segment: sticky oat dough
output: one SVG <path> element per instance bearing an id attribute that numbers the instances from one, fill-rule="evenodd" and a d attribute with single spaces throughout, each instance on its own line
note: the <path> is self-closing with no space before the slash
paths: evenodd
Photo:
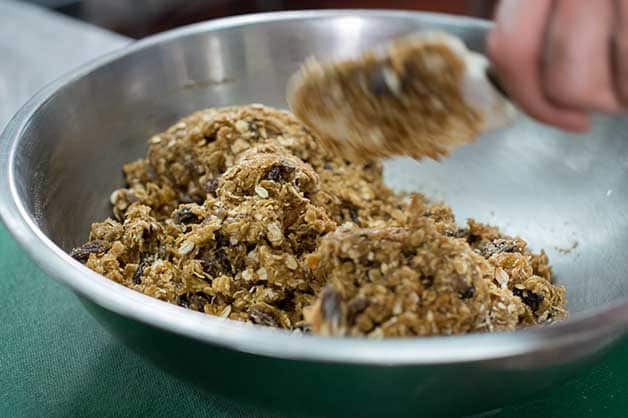
<path id="1" fill-rule="evenodd" d="M 260 105 L 205 109 L 188 116 L 164 132 L 149 139 L 146 158 L 124 165 L 127 187 L 112 192 L 113 217 L 92 225 L 88 242 L 72 251 L 72 255 L 100 274 L 136 291 L 190 309 L 236 320 L 316 334 L 371 337 L 420 336 L 506 330 L 565 319 L 565 289 L 554 284 L 546 255 L 529 251 L 524 240 L 505 236 L 494 228 L 471 221 L 463 229 L 457 226 L 451 211 L 446 205 L 430 203 L 424 196 L 395 193 L 383 183 L 381 163 L 373 161 L 356 165 L 323 150 L 314 136 L 292 114 Z"/>

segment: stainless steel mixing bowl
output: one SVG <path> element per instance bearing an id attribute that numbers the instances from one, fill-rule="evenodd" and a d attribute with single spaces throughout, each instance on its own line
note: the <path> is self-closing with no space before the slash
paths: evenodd
<path id="1" fill-rule="evenodd" d="M 163 367 L 205 389 L 295 415 L 391 416 L 395 414 L 417 416 L 472 413 L 493 408 L 542 390 L 581 369 L 624 333 L 628 316 L 628 257 L 628 118 L 599 118 L 591 134 L 574 137 L 522 119 L 514 128 L 496 133 L 458 151 L 443 163 L 400 159 L 387 163 L 386 175 L 390 184 L 400 189 L 418 190 L 451 203 L 460 219 L 469 216 L 502 226 L 508 233 L 524 235 L 535 249 L 547 249 L 559 281 L 567 287 L 572 319 L 554 326 L 511 333 L 380 341 L 291 336 L 285 333 L 204 315 L 151 299 L 99 276 L 68 256 L 66 251 L 86 239 L 90 223 L 110 215 L 109 193 L 122 184 L 121 165 L 145 154 L 146 139 L 199 108 L 256 102 L 283 107 L 285 82 L 303 59 L 310 54 L 347 55 L 392 36 L 423 29 L 442 29 L 460 35 L 473 48 L 481 50 L 489 23 L 466 18 L 406 12 L 364 11 L 318 11 L 245 16 L 213 21 L 158 35 L 93 62 L 45 88 L 14 116 L 0 140 L 0 215 L 13 235 L 45 271 L 74 290 L 103 325 L 132 348 Z"/>

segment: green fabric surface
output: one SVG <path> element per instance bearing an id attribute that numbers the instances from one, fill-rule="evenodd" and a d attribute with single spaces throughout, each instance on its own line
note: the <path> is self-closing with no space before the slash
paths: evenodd
<path id="1" fill-rule="evenodd" d="M 0 223 L 0 294 L 4 295 L 0 311 L 0 417 L 117 417 L 140 416 L 172 417 L 176 416 L 197 417 L 246 417 L 263 416 L 250 409 L 246 409 L 230 402 L 200 393 L 188 384 L 178 381 L 146 362 L 114 340 L 89 316 L 73 293 L 47 276 L 28 258 Z"/>
<path id="2" fill-rule="evenodd" d="M 0 291 L 3 296 L 0 312 L 0 417 L 125 417 L 129 416 L 174 417 L 246 417 L 267 416 L 249 407 L 244 407 L 224 399 L 201 393 L 189 384 L 177 380 L 143 360 L 109 336 L 84 310 L 73 293 L 47 276 L 30 260 L 9 235 L 4 227 L 0 224 Z M 618 345 L 598 364 L 578 378 L 551 390 L 536 399 L 481 415 L 501 418 L 576 417 L 628 417 L 628 340 Z"/>

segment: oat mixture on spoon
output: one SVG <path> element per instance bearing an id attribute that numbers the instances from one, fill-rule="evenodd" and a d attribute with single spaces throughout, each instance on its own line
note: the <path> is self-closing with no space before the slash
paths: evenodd
<path id="1" fill-rule="evenodd" d="M 507 125 L 513 121 L 515 114 L 513 105 L 499 93 L 487 76 L 488 60 L 482 55 L 468 50 L 460 39 L 441 32 L 421 32 L 397 39 L 383 46 L 367 51 L 357 58 L 326 63 L 310 58 L 288 84 L 288 101 L 294 114 L 316 133 L 328 148 L 355 161 L 399 155 L 407 155 L 417 159 L 424 157 L 438 158 L 447 155 L 451 149 L 471 142 L 481 133 Z"/>

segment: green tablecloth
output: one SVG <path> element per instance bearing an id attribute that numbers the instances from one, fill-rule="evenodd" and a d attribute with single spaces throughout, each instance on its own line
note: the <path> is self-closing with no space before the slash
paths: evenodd
<path id="1" fill-rule="evenodd" d="M 73 293 L 47 276 L 35 266 L 0 224 L 0 294 L 4 297 L 0 309 L 0 417 L 65 416 L 119 417 L 134 416 L 238 417 L 269 416 L 223 399 L 201 393 L 191 386 L 173 378 L 143 360 L 110 337 L 84 310 Z M 508 407 L 486 415 L 499 418 L 538 417 L 628 417 L 628 341 L 613 349 L 603 361 L 582 376 L 523 404 Z"/>

